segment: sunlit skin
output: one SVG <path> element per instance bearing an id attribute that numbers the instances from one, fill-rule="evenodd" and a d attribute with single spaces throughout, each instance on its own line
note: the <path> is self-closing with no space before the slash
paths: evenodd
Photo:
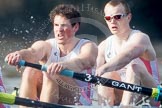
<path id="1" fill-rule="evenodd" d="M 79 27 L 78 24 L 77 24 L 73 26 L 71 24 L 69 20 L 65 17 L 60 15 L 55 15 L 53 23 L 54 21 L 53 27 L 54 25 L 53 29 L 54 29 L 55 38 L 61 51 L 61 55 L 59 56 L 64 56 L 68 54 L 74 47 L 75 45 L 79 40 L 80 39 L 75 38 L 75 36 L 74 36 L 76 32 L 77 32 Z M 57 73 L 66 68 L 64 67 L 63 67 L 61 63 L 51 63 L 48 67 L 47 71 L 49 74 L 50 75 L 54 77 L 55 73 Z M 75 44 L 71 44 L 72 43 L 73 43 Z"/>
<path id="2" fill-rule="evenodd" d="M 56 15 L 54 19 L 54 29 L 55 37 L 57 40 L 58 44 L 68 44 L 74 37 L 74 33 L 75 35 L 76 29 L 75 31 L 70 22 L 70 21 L 66 18 L 59 15 Z"/>
<path id="3" fill-rule="evenodd" d="M 108 26 L 110 31 L 111 31 L 112 34 L 118 35 L 118 37 L 122 38 L 126 38 L 129 36 L 125 34 L 129 31 L 130 31 L 130 28 L 129 23 L 131 19 L 131 15 L 130 12 L 127 16 L 123 17 L 119 20 L 111 19 L 111 21 L 109 21 L 105 20 Z M 128 14 L 124 12 L 126 11 L 125 10 L 123 6 L 121 5 L 123 4 L 119 4 L 119 6 L 114 7 L 108 4 L 107 5 L 104 10 L 105 14 L 105 16 L 111 16 L 119 14 Z"/>
<path id="4" fill-rule="evenodd" d="M 69 84 L 70 86 L 79 88 L 79 86 L 74 79 L 57 75 L 61 70 L 66 69 L 72 70 L 76 72 L 81 72 L 86 69 L 88 68 L 92 68 L 95 64 L 95 63 L 97 56 L 97 50 L 98 52 L 97 46 L 94 42 L 90 41 L 88 41 L 83 44 L 80 48 L 80 50 L 79 54 L 75 57 L 69 59 L 69 60 L 54 62 L 48 64 L 47 72 L 43 72 L 43 74 L 38 70 L 27 67 L 24 71 L 22 77 L 23 75 L 20 92 L 20 97 L 28 97 L 32 99 L 37 99 L 37 95 L 40 99 L 40 101 L 55 103 L 70 105 L 74 105 L 74 96 L 79 97 L 78 91 L 74 91 L 68 90 L 62 85 L 59 86 L 57 81 L 60 81 Z M 63 57 L 67 55 L 72 52 L 72 51 L 80 40 L 79 38 L 75 37 L 75 33 L 77 32 L 79 28 L 79 24 L 77 22 L 73 27 L 71 24 L 69 20 L 65 17 L 61 15 L 56 15 L 53 20 L 54 38 L 55 36 L 60 53 L 60 57 Z M 6 56 L 7 61 L 8 59 L 8 64 L 17 66 L 19 60 L 23 59 L 29 62 L 36 63 L 40 62 L 41 64 L 45 64 L 47 61 L 51 53 L 52 49 L 51 43 L 47 40 L 43 41 L 42 40 L 40 41 L 36 41 L 31 47 L 10 53 Z M 66 98 L 66 100 L 59 98 L 60 97 Z M 29 91 L 28 88 L 32 88 Z"/>
<path id="5" fill-rule="evenodd" d="M 107 78 L 113 78 L 111 79 L 122 81 L 122 78 L 123 78 L 125 82 L 134 84 L 141 85 L 141 84 L 147 87 L 156 87 L 158 82 L 158 80 L 153 79 L 154 74 L 151 77 L 151 75 L 146 68 L 146 67 L 140 58 L 142 58 L 148 61 L 148 62 L 152 61 L 156 61 L 156 54 L 154 49 L 147 34 L 144 33 L 138 30 L 133 30 L 131 29 L 129 24 L 132 16 L 131 13 L 126 13 L 126 11 L 124 7 L 121 3 L 117 5 L 113 6 L 108 3 L 105 7 L 104 12 L 105 12 L 105 16 L 111 16 L 107 18 L 107 21 L 105 17 L 106 24 L 107 22 L 108 27 L 112 34 L 111 38 L 108 37 L 109 41 L 106 40 L 106 39 L 101 42 L 98 47 L 97 67 L 96 71 L 96 75 L 99 76 Z M 99 102 L 101 105 L 103 101 L 103 99 L 107 100 L 109 103 L 109 105 L 118 105 L 120 104 L 125 105 L 129 105 L 135 95 L 136 94 L 134 94 L 130 92 L 112 88 L 102 86 L 98 86 Z M 109 53 L 113 53 L 113 57 L 108 57 L 106 58 L 105 52 L 110 46 Z M 118 14 L 122 14 L 126 15 L 120 18 L 122 19 L 116 19 L 112 17 L 115 15 L 120 15 Z M 153 105 L 157 105 L 156 101 L 151 100 L 151 104 Z M 125 75 L 126 76 L 121 77 L 122 75 L 121 70 Z M 137 60 L 136 62 L 134 61 Z"/>

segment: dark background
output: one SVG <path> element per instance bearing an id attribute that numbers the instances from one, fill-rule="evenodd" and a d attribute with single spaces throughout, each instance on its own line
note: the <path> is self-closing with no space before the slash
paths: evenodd
<path id="1" fill-rule="evenodd" d="M 31 43 L 36 40 L 42 39 L 46 39 L 52 32 L 52 25 L 50 21 L 49 23 L 49 15 L 48 15 L 51 9 L 55 7 L 57 5 L 63 3 L 69 3 L 73 4 L 78 7 L 83 17 L 88 18 L 94 19 L 95 21 L 100 23 L 106 26 L 103 16 L 103 9 L 105 5 L 108 0 L 0 0 L 0 39 L 1 41 L 6 40 L 15 41 L 20 40 L 20 41 L 24 40 L 24 43 L 28 43 L 27 44 Z M 131 27 L 137 29 L 139 29 L 148 34 L 153 42 L 160 41 L 162 38 L 161 33 L 162 35 L 162 10 L 161 1 L 159 0 L 127 0 L 132 10 L 133 17 L 131 23 Z M 97 24 L 95 25 L 83 23 L 81 27 L 81 28 L 77 34 L 88 34 L 92 35 L 97 36 L 99 42 L 104 39 L 105 39 L 105 35 L 102 31 L 97 28 L 99 28 Z"/>

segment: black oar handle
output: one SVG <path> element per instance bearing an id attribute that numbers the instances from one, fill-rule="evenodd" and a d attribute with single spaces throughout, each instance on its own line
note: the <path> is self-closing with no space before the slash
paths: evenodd
<path id="1" fill-rule="evenodd" d="M 154 98 L 158 101 L 161 101 L 162 99 L 162 89 L 161 87 L 155 88 L 150 88 L 144 87 L 137 85 L 132 84 L 119 81 L 105 78 L 97 76 L 91 75 L 92 74 L 77 73 L 73 71 L 69 70 L 62 70 L 60 74 L 68 77 L 75 78 L 75 79 L 90 83 L 96 84 L 100 84 L 104 86 L 115 88 L 128 91 L 133 92 L 134 92 L 145 95 L 150 96 Z M 47 67 L 44 65 L 35 64 L 27 62 L 23 60 L 20 60 L 19 65 L 22 66 L 27 66 L 35 68 L 43 71 L 47 71 Z"/>

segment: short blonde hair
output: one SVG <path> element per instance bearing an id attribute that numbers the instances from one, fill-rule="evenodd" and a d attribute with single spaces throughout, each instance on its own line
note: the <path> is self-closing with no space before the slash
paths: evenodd
<path id="1" fill-rule="evenodd" d="M 127 2 L 125 1 L 127 0 L 110 0 L 105 6 L 105 8 L 108 4 L 112 6 L 116 6 L 120 4 L 122 4 L 124 6 L 126 14 L 131 13 L 131 10 Z"/>

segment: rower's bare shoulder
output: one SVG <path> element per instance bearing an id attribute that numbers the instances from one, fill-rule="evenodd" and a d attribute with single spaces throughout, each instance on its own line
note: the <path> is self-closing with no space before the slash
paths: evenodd
<path id="1" fill-rule="evenodd" d="M 92 41 L 90 41 L 86 42 L 86 43 L 82 45 L 81 50 L 81 51 L 86 49 L 86 50 L 90 51 L 94 50 L 92 51 L 97 51 L 97 44 L 96 43 Z"/>
<path id="2" fill-rule="evenodd" d="M 104 40 L 101 42 L 100 43 L 98 46 L 98 48 L 100 51 L 105 49 L 106 45 L 106 40 Z"/>
<path id="3" fill-rule="evenodd" d="M 96 43 L 92 41 L 90 41 L 86 42 L 83 46 L 89 46 L 96 47 L 98 45 Z"/>
<path id="4" fill-rule="evenodd" d="M 48 41 L 41 40 L 34 42 L 32 45 L 32 47 L 49 47 L 51 45 L 47 42 Z"/>
<path id="5" fill-rule="evenodd" d="M 150 40 L 150 37 L 145 33 L 141 32 L 138 32 L 133 34 L 135 36 L 131 36 L 134 38 L 139 39 L 142 40 L 140 39 L 145 40 Z"/>

